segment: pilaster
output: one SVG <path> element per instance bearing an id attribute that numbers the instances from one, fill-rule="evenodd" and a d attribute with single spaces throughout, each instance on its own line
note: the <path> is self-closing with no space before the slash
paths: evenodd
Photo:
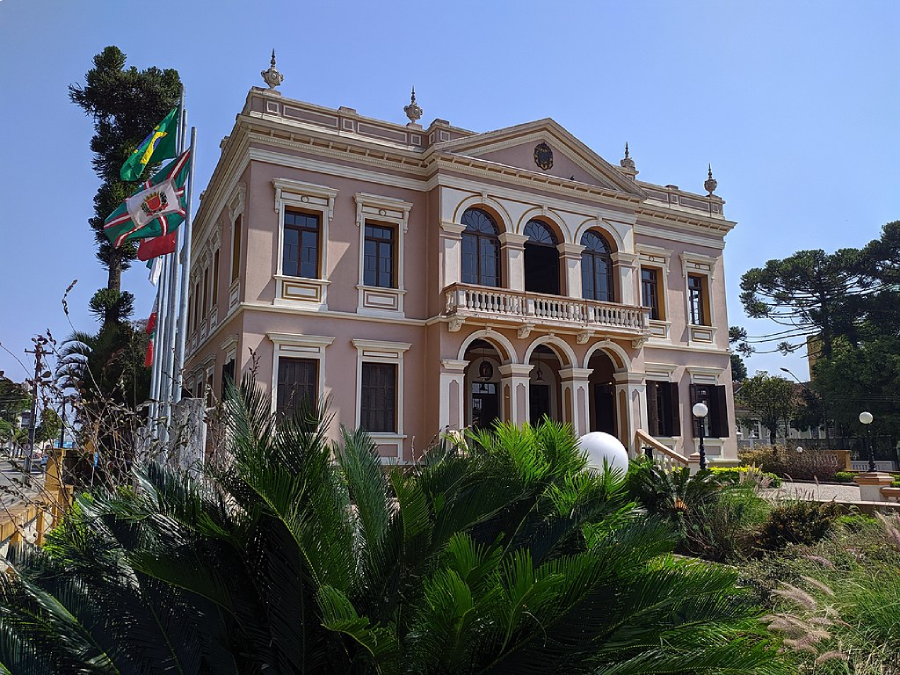
<path id="1" fill-rule="evenodd" d="M 561 263 L 565 277 L 565 293 L 568 297 L 575 298 L 582 298 L 582 278 L 581 257 L 582 253 L 585 249 L 583 245 L 568 243 L 562 243 L 557 246 L 561 259 Z"/>
<path id="2" fill-rule="evenodd" d="M 464 360 L 443 359 L 441 363 L 439 402 L 439 424 L 441 429 L 459 430 L 465 427 L 465 370 L 469 362 Z"/>
<path id="3" fill-rule="evenodd" d="M 506 274 L 506 288 L 515 291 L 525 291 L 524 266 L 524 244 L 528 240 L 528 236 L 505 232 L 499 235 L 501 246 L 504 267 Z"/>
<path id="4" fill-rule="evenodd" d="M 528 421 L 528 411 L 530 373 L 534 365 L 529 364 L 506 364 L 500 366 L 503 416 L 504 421 L 520 424 Z"/>
<path id="5" fill-rule="evenodd" d="M 629 305 L 634 305 L 639 304 L 636 300 L 637 295 L 636 291 L 637 283 L 636 267 L 638 256 L 632 253 L 618 252 L 611 255 L 618 272 L 618 277 L 620 297 L 619 300 L 622 304 Z"/>
<path id="6" fill-rule="evenodd" d="M 571 425 L 576 435 L 581 436 L 589 431 L 590 418 L 589 411 L 589 378 L 593 369 L 571 368 L 560 369 L 563 417 L 563 421 Z"/>

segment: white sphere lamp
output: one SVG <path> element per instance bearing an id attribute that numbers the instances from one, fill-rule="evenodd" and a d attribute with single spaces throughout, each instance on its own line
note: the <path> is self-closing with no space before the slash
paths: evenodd
<path id="1" fill-rule="evenodd" d="M 602 471 L 608 468 L 625 473 L 628 468 L 628 454 L 626 448 L 616 437 L 604 432 L 591 432 L 579 438 L 578 444 L 587 461 L 587 468 Z"/>

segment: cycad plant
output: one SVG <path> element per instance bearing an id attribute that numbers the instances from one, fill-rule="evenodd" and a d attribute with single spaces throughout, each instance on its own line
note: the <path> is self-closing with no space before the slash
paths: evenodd
<path id="1" fill-rule="evenodd" d="M 83 495 L 43 550 L 18 553 L 0 594 L 0 661 L 10 673 L 350 674 L 741 673 L 787 672 L 730 570 L 671 557 L 672 537 L 662 522 L 646 518 L 626 497 L 621 477 L 587 470 L 571 431 L 553 423 L 517 428 L 508 424 L 430 449 L 417 466 L 385 468 L 364 432 L 344 432 L 340 445 L 326 442 L 327 414 L 308 409 L 283 422 L 272 418 L 269 401 L 247 380 L 229 399 L 229 465 L 207 468 L 202 475 L 176 474 L 155 464 L 136 471 L 134 487 L 114 493 Z"/>

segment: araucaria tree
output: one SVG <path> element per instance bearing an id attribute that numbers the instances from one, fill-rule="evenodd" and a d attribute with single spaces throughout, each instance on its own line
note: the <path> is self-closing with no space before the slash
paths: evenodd
<path id="1" fill-rule="evenodd" d="M 136 257 L 136 246 L 130 242 L 117 249 L 112 246 L 103 231 L 104 220 L 136 187 L 136 183 L 122 181 L 119 173 L 123 163 L 146 136 L 180 100 L 181 84 L 177 70 L 152 67 L 142 70 L 133 67 L 125 68 L 126 55 L 114 46 L 109 46 L 93 58 L 93 67 L 86 73 L 84 85 L 76 84 L 69 87 L 69 98 L 94 120 L 95 133 L 89 145 L 94 154 L 92 164 L 102 183 L 94 199 L 94 215 L 89 221 L 98 245 L 97 258 L 108 271 L 107 290 L 114 293 L 103 300 L 108 308 L 103 324 L 112 322 L 122 295 L 121 290 L 121 275 Z M 151 175 L 158 165 L 146 167 L 142 180 Z"/>
<path id="2" fill-rule="evenodd" d="M 748 315 L 757 318 L 769 318 L 785 326 L 785 330 L 768 336 L 750 338 L 750 342 L 779 342 L 778 348 L 787 353 L 806 346 L 813 360 L 811 388 L 804 393 L 820 412 L 847 429 L 860 428 L 856 420 L 860 411 L 868 410 L 875 415 L 876 434 L 897 437 L 900 433 L 900 395 L 897 390 L 900 383 L 900 261 L 900 220 L 884 225 L 879 238 L 858 249 L 842 249 L 830 254 L 822 251 L 800 251 L 785 259 L 768 261 L 764 267 L 748 270 L 741 279 L 741 300 Z"/>
<path id="3" fill-rule="evenodd" d="M 384 467 L 366 434 L 345 432 L 339 446 L 326 442 L 324 414 L 306 410 L 283 422 L 273 420 L 269 399 L 247 382 L 227 403 L 232 461 L 201 476 L 177 475 L 156 464 L 137 471 L 134 488 L 82 497 L 43 550 L 13 558 L 14 574 L 0 576 L 0 672 L 55 674 L 177 672 L 183 675 L 267 673 L 317 675 L 499 675 L 693 673 L 789 673 L 733 569 L 673 557 L 671 531 L 627 500 L 621 477 L 589 471 L 569 429 L 548 422 L 538 428 L 505 426 L 431 449 L 416 467 Z"/>

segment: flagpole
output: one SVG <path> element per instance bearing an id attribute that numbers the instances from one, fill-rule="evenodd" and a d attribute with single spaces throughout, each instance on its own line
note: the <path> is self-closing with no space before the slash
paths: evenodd
<path id="1" fill-rule="evenodd" d="M 163 403 L 163 411 L 166 422 L 166 427 L 164 431 L 164 439 L 168 440 L 168 429 L 171 425 L 172 406 L 175 401 L 175 366 L 176 324 L 179 288 L 179 264 L 177 252 L 166 255 L 168 266 L 168 281 L 166 298 L 167 310 L 163 370 L 164 378 L 161 389 L 161 394 L 164 398 Z M 177 149 L 177 155 L 181 155 L 184 151 L 184 144 L 187 114 L 184 106 L 185 98 L 185 89 L 182 84 L 179 105 L 179 111 Z"/>
<path id="2" fill-rule="evenodd" d="M 168 313 L 166 303 L 168 279 L 168 258 L 164 256 L 162 262 L 162 268 L 157 291 L 159 299 L 154 350 L 154 368 L 155 378 L 152 377 L 152 382 L 155 381 L 154 387 L 151 391 L 151 395 L 154 402 L 154 416 L 152 420 L 155 429 L 154 436 L 160 438 L 162 429 L 161 421 L 164 411 L 163 392 L 164 372 L 164 359 L 166 328 L 166 318 Z"/>
<path id="3" fill-rule="evenodd" d="M 195 126 L 191 130 L 190 157 L 191 165 L 189 169 L 185 218 L 182 228 L 183 241 L 181 251 L 181 292 L 178 313 L 178 327 L 175 357 L 175 378 L 174 382 L 173 403 L 177 403 L 181 400 L 186 334 L 188 299 L 188 288 L 191 263 L 191 248 L 192 202 L 195 172 L 196 143 L 197 131 Z"/>

